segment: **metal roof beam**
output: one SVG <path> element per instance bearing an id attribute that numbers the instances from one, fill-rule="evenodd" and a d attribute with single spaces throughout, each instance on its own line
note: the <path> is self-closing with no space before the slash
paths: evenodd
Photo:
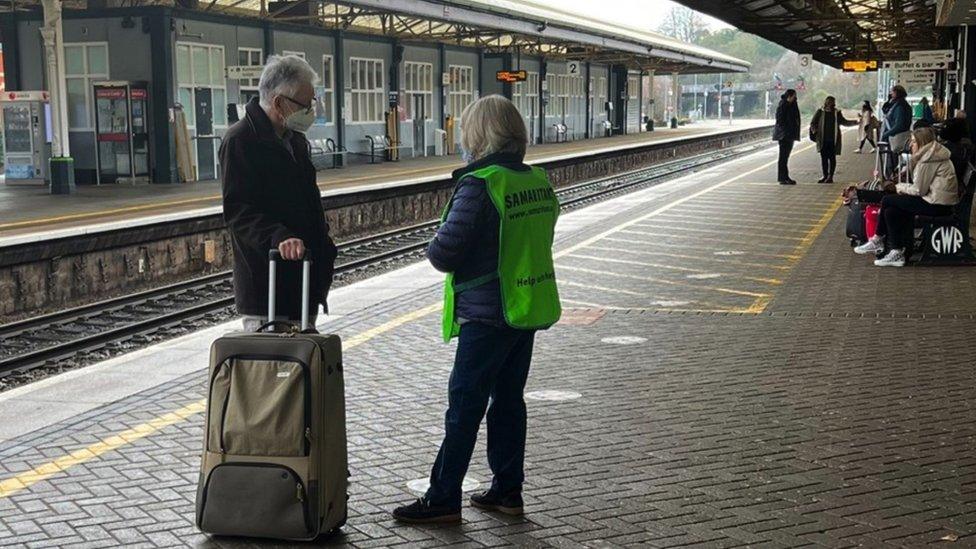
<path id="1" fill-rule="evenodd" d="M 485 27 L 512 33 L 539 37 L 544 39 L 577 43 L 602 47 L 638 55 L 649 55 L 691 64 L 725 69 L 731 71 L 744 71 L 747 67 L 725 62 L 668 50 L 664 48 L 650 47 L 633 42 L 551 25 L 544 21 L 532 21 L 497 15 L 455 5 L 447 5 L 430 0 L 399 0 L 394 7 L 386 0 L 349 0 L 341 2 L 348 5 L 390 11 L 395 7 L 397 12 L 417 17 L 421 17 L 478 27 Z"/>

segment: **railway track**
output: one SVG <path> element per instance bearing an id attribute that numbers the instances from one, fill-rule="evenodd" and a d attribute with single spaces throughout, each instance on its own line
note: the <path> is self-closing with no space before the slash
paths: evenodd
<path id="1" fill-rule="evenodd" d="M 230 271 L 225 271 L 157 288 L 36 317 L 0 326 L 0 389 L 9 376 L 30 378 L 35 370 L 43 369 L 57 371 L 97 360 L 233 317 L 233 291 Z M 436 230 L 437 220 L 341 243 L 336 268 L 336 285 L 384 271 L 420 256 Z M 667 162 L 619 175 L 561 188 L 557 191 L 563 210 L 573 209 L 671 179 L 759 149 L 757 144 Z"/>

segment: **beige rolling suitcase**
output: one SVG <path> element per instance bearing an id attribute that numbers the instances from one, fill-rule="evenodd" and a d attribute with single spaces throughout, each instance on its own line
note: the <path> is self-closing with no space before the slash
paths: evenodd
<path id="1" fill-rule="evenodd" d="M 307 541 L 336 530 L 345 524 L 348 480 L 344 393 L 340 337 L 320 334 L 307 326 L 310 261 L 303 261 L 303 305 L 301 330 L 289 325 L 285 331 L 228 334 L 212 343 L 203 455 L 196 504 L 196 524 L 204 533 Z M 273 319 L 276 263 L 281 257 L 275 249 L 270 253 L 269 321 L 262 329 L 277 327 Z"/>

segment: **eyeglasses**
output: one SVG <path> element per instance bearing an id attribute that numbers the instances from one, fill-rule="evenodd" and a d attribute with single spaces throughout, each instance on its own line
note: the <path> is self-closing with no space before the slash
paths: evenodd
<path id="1" fill-rule="evenodd" d="M 315 97 L 312 98 L 312 102 L 307 105 L 302 103 L 298 101 L 293 98 L 283 94 L 278 94 L 282 97 L 288 100 L 297 105 L 307 112 L 312 112 L 314 103 L 315 103 L 316 99 Z"/>

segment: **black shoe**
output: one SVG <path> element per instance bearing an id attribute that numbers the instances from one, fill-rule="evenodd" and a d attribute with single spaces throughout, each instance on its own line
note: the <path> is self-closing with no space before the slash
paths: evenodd
<path id="1" fill-rule="evenodd" d="M 477 495 L 473 495 L 470 500 L 473 507 L 491 511 L 497 511 L 508 515 L 519 516 L 523 515 L 523 500 L 520 492 L 514 492 L 507 495 L 500 495 L 490 490 Z"/>
<path id="2" fill-rule="evenodd" d="M 792 185 L 796 185 L 797 183 L 797 181 L 793 179 L 789 178 L 791 179 L 788 179 L 788 184 Z"/>
<path id="3" fill-rule="evenodd" d="M 821 178 L 816 182 L 819 183 L 824 183 L 826 182 L 828 178 L 825 176 Z"/>
<path id="4" fill-rule="evenodd" d="M 790 185 L 795 184 L 795 182 L 787 179 L 788 180 L 781 180 L 777 182 L 781 185 Z"/>
<path id="5" fill-rule="evenodd" d="M 832 176 L 831 177 L 827 177 L 827 178 L 821 181 L 821 183 L 824 183 L 829 184 L 834 183 Z"/>
<path id="6" fill-rule="evenodd" d="M 460 523 L 462 517 L 460 509 L 456 509 L 444 506 L 431 505 L 425 498 L 419 498 L 411 504 L 396 508 L 392 513 L 394 519 L 401 522 L 413 524 L 430 524 L 434 523 L 449 524 L 453 524 Z"/>

